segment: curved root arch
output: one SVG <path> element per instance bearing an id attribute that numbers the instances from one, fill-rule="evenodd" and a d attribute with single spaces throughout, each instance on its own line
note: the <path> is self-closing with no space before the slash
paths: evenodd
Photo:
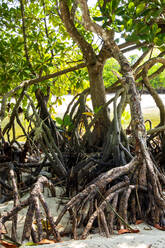
<path id="1" fill-rule="evenodd" d="M 103 229 L 108 238 L 115 228 L 119 229 L 127 227 L 131 229 L 127 222 L 135 223 L 138 218 L 143 219 L 153 225 L 160 223 L 165 203 L 162 193 L 162 187 L 160 183 L 162 179 L 161 175 L 147 155 L 146 156 L 145 160 L 139 162 L 137 156 L 127 165 L 111 169 L 107 172 L 99 176 L 88 186 L 81 192 L 71 199 L 66 205 L 56 221 L 56 226 L 60 221 L 61 219 L 67 211 L 72 212 L 74 236 L 76 239 L 77 235 L 77 228 L 86 225 L 81 235 L 81 238 L 85 239 L 93 226 L 98 226 Z M 163 183 L 165 183 L 165 179 Z"/>
<path id="2" fill-rule="evenodd" d="M 28 206 L 28 210 L 26 216 L 22 237 L 22 241 L 27 240 L 29 240 L 32 235 L 32 240 L 37 243 L 38 242 L 42 240 L 43 234 L 43 229 L 41 221 L 40 202 L 44 210 L 47 220 L 49 223 L 51 228 L 51 232 L 56 240 L 59 241 L 61 240 L 60 235 L 55 225 L 48 206 L 46 202 L 42 193 L 42 191 L 43 187 L 47 187 L 51 190 L 52 196 L 55 196 L 55 190 L 53 185 L 46 177 L 42 176 L 40 176 L 34 186 L 29 197 L 29 198 L 22 202 L 18 203 L 17 204 L 11 211 L 1 216 L 0 221 L 0 230 L 2 230 L 3 225 L 8 221 L 14 216 L 17 216 L 18 212 L 22 210 L 24 208 Z M 34 217 L 36 219 L 37 231 L 37 236 L 33 229 L 32 225 Z M 17 223 L 15 223 L 15 226 L 17 226 Z M 0 233 L 0 238 L 1 236 L 1 231 Z M 14 231 L 17 232 L 17 230 Z"/>

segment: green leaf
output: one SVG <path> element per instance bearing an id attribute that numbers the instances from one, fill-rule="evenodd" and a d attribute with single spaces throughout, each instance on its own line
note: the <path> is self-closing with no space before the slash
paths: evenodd
<path id="1" fill-rule="evenodd" d="M 136 5 L 132 2 L 130 2 L 128 6 L 128 8 L 129 10 L 134 8 L 135 6 Z"/>
<path id="2" fill-rule="evenodd" d="M 116 10 L 120 2 L 120 0 L 112 0 L 112 7 L 113 11 Z"/>
<path id="3" fill-rule="evenodd" d="M 91 112 L 84 112 L 81 114 L 89 116 L 93 116 L 94 114 Z"/>
<path id="4" fill-rule="evenodd" d="M 93 21 L 94 20 L 99 22 L 100 21 L 106 21 L 107 19 L 108 18 L 104 16 L 98 17 L 94 16 L 96 17 L 93 17 Z"/>
<path id="5" fill-rule="evenodd" d="M 56 117 L 55 120 L 57 123 L 58 124 L 61 126 L 62 124 L 63 126 L 63 121 L 60 117 Z"/>
<path id="6" fill-rule="evenodd" d="M 71 120 L 70 115 L 66 115 L 63 120 L 63 125 L 66 126 L 71 126 L 72 125 L 72 121 Z"/>
<path id="7" fill-rule="evenodd" d="M 97 114 L 102 108 L 102 106 L 98 106 L 100 107 L 95 107 L 94 109 L 94 113 Z"/>
<path id="8" fill-rule="evenodd" d="M 24 243 L 24 244 L 19 247 L 22 248 L 25 246 L 37 246 L 38 244 L 31 242 L 26 242 L 28 243 Z"/>
<path id="9" fill-rule="evenodd" d="M 2 7 L 4 8 L 8 8 L 7 4 L 6 3 L 2 3 Z"/>
<path id="10" fill-rule="evenodd" d="M 133 22 L 133 20 L 131 19 L 127 22 L 127 26 L 130 27 L 132 26 Z"/>
<path id="11" fill-rule="evenodd" d="M 158 28 L 157 22 L 156 24 L 155 22 L 152 26 L 152 30 L 155 34 Z"/>
<path id="12" fill-rule="evenodd" d="M 110 17 L 112 18 L 112 22 L 116 21 L 115 20 L 115 14 L 114 14 Z"/>
<path id="13" fill-rule="evenodd" d="M 136 10 L 136 14 L 140 14 L 145 8 L 146 3 L 145 5 L 145 3 L 141 3 L 137 6 Z"/>
<path id="14" fill-rule="evenodd" d="M 124 29 L 124 25 L 121 25 L 120 28 L 122 32 Z"/>

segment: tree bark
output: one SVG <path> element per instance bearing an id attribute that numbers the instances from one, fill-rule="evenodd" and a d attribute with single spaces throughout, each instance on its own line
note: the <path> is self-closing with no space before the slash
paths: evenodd
<path id="1" fill-rule="evenodd" d="M 99 65 L 96 62 L 96 65 L 90 65 L 89 64 L 88 69 L 90 84 L 90 90 L 92 103 L 94 112 L 97 113 L 106 103 L 106 97 L 104 84 L 102 75 L 103 73 L 103 63 Z M 106 108 L 105 110 L 100 112 L 99 117 L 96 123 L 95 124 L 94 130 L 92 136 L 92 141 L 93 145 L 102 145 L 102 141 L 103 143 L 110 124 L 110 117 L 108 114 L 108 109 Z"/>

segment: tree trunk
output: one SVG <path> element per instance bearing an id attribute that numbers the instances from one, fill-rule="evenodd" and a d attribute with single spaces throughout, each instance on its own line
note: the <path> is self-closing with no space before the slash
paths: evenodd
<path id="1" fill-rule="evenodd" d="M 89 77 L 90 85 L 90 90 L 92 103 L 94 112 L 96 113 L 105 105 L 106 101 L 106 97 L 104 84 L 102 75 L 103 73 L 103 68 L 104 64 L 100 64 L 96 63 L 95 65 L 89 65 L 88 68 Z M 108 109 L 107 108 L 103 111 L 101 111 L 98 119 L 96 123 L 92 134 L 92 145 L 101 146 L 103 143 L 105 139 L 110 123 L 110 113 L 108 113 Z"/>
<path id="2" fill-rule="evenodd" d="M 105 99 L 105 91 L 104 84 L 102 76 L 104 64 L 106 60 L 109 56 L 107 56 L 108 52 L 105 53 L 101 50 L 98 56 L 92 47 L 91 43 L 88 43 L 85 38 L 79 31 L 76 27 L 74 21 L 74 17 L 73 13 L 69 9 L 69 5 L 67 0 L 60 0 L 59 2 L 60 12 L 60 16 L 65 26 L 67 31 L 72 38 L 78 45 L 82 52 L 83 56 L 83 58 L 87 66 L 89 75 L 91 95 L 93 107 L 93 109 L 97 111 L 101 107 L 105 104 L 106 100 Z M 100 115 L 97 122 L 96 122 L 92 136 L 91 143 L 91 145 L 98 146 L 102 145 L 105 135 L 107 132 L 108 126 L 110 123 L 107 110 L 103 111 L 101 111 Z"/>

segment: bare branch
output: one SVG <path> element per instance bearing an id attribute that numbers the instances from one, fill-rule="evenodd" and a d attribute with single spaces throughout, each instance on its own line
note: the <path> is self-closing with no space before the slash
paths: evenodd
<path id="1" fill-rule="evenodd" d="M 165 125 L 158 127 L 148 130 L 147 133 L 149 135 L 155 134 L 159 132 L 161 132 L 165 130 Z"/>
<path id="2" fill-rule="evenodd" d="M 18 85 L 18 86 L 6 93 L 3 97 L 1 107 L 0 116 L 2 120 L 3 120 L 5 112 L 5 109 L 7 98 L 14 94 L 16 92 L 24 87 L 26 87 L 26 88 L 32 85 L 33 84 L 39 83 L 45 80 L 51 79 L 62 75 L 73 71 L 82 68 L 86 67 L 86 64 L 84 63 L 82 63 L 76 66 L 65 69 L 61 71 L 57 71 L 57 72 L 40 77 L 37 78 L 24 81 Z"/>
<path id="3" fill-rule="evenodd" d="M 130 42 L 125 42 L 119 45 L 119 48 L 122 49 L 136 44 L 136 42 L 134 42 L 128 41 Z"/>
<path id="4" fill-rule="evenodd" d="M 124 53 L 134 50 L 138 48 L 140 48 L 147 45 L 147 43 L 145 42 L 143 43 L 137 44 L 133 46 L 129 47 L 125 49 L 120 50 Z"/>
<path id="5" fill-rule="evenodd" d="M 160 125 L 164 125 L 165 123 L 165 108 L 162 100 L 157 93 L 155 89 L 151 86 L 147 75 L 148 71 L 147 68 L 144 68 L 143 73 L 143 81 L 146 87 L 153 98 L 156 104 L 159 109 L 160 113 Z"/>
<path id="6" fill-rule="evenodd" d="M 146 51 L 145 51 L 135 63 L 132 67 L 132 69 L 134 69 L 141 63 L 151 50 L 153 48 L 151 47 Z"/>
<path id="7" fill-rule="evenodd" d="M 74 22 L 75 15 L 77 8 L 77 4 L 78 3 L 74 2 L 71 10 L 71 17 Z"/>
<path id="8" fill-rule="evenodd" d="M 160 63 L 164 65 L 165 67 L 165 59 L 160 57 L 155 57 L 150 59 L 142 65 L 137 68 L 135 72 L 135 75 L 139 76 L 136 74 L 145 68 L 144 67 L 148 70 L 150 68 L 156 63 Z"/>

